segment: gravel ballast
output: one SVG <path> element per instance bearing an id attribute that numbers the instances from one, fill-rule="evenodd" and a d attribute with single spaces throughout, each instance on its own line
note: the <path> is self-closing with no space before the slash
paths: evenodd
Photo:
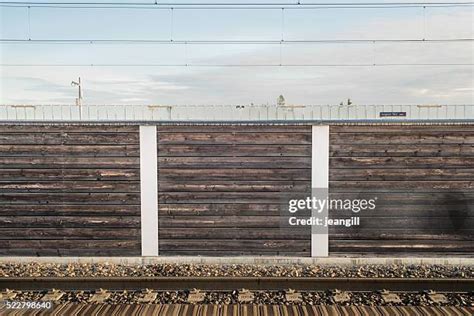
<path id="1" fill-rule="evenodd" d="M 221 276 L 276 277 L 345 277 L 356 278 L 373 277 L 396 278 L 474 278 L 474 266 L 442 265 L 369 265 L 340 266 L 320 265 L 258 265 L 180 264 L 163 264 L 133 265 L 102 263 L 89 264 L 83 263 L 58 264 L 53 263 L 0 263 L 0 277 L 92 277 L 96 276 L 105 277 L 181 277 L 188 276 L 196 277 Z"/>

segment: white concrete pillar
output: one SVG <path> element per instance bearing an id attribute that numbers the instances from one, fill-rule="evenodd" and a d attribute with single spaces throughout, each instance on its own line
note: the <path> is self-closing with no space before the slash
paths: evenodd
<path id="1" fill-rule="evenodd" d="M 142 256 L 159 256 L 158 237 L 158 173 L 157 150 L 157 133 L 156 126 L 140 126 L 140 181 L 141 203 L 141 252 Z"/>
<path id="2" fill-rule="evenodd" d="M 312 194 L 317 196 L 319 198 L 328 192 L 329 186 L 329 126 L 325 125 L 326 126 L 312 126 L 312 163 L 311 182 Z M 328 231 L 327 227 L 312 227 L 311 240 L 311 257 L 327 257 L 329 254 L 328 235 Z M 312 216 L 316 216 L 316 214 L 312 214 Z M 317 216 L 320 217 L 321 213 Z"/>

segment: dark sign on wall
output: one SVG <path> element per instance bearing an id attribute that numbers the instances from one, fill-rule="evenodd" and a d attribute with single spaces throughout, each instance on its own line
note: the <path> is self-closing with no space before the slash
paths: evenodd
<path id="1" fill-rule="evenodd" d="M 405 117 L 407 116 L 406 112 L 380 112 L 380 117 Z"/>

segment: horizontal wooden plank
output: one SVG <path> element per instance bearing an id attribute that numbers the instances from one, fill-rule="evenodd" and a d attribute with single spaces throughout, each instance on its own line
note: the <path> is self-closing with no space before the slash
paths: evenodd
<path id="1" fill-rule="evenodd" d="M 269 133 L 265 132 L 253 133 L 228 133 L 224 132 L 218 133 L 202 133 L 198 132 L 192 133 L 185 133 L 181 132 L 171 133 L 162 133 L 158 132 L 158 145 L 167 144 L 237 144 L 242 145 L 247 144 L 254 145 L 259 144 L 294 145 L 306 145 L 311 144 L 311 133 L 289 133 L 285 132 L 281 133 Z"/>
<path id="2" fill-rule="evenodd" d="M 240 169 L 191 169 L 163 168 L 159 170 L 159 180 L 162 181 L 244 181 L 252 179 L 256 179 L 262 181 L 311 181 L 311 172 L 307 169 L 250 169 L 244 168 Z"/>
<path id="3" fill-rule="evenodd" d="M 237 204 L 231 203 L 229 204 L 159 204 L 159 216 L 190 216 L 194 215 L 213 216 L 280 216 L 281 210 L 287 205 L 271 204 Z"/>
<path id="4" fill-rule="evenodd" d="M 444 132 L 436 132 L 427 131 L 414 134 L 412 133 L 367 133 L 363 134 L 359 133 L 348 133 L 340 134 L 330 133 L 330 144 L 350 144 L 354 145 L 356 144 L 360 145 L 365 144 L 370 145 L 381 144 L 385 145 L 400 144 L 474 144 L 474 131 L 466 132 L 458 132 L 454 133 Z"/>
<path id="5" fill-rule="evenodd" d="M 342 240 L 378 240 L 382 241 L 389 240 L 408 240 L 413 241 L 426 240 L 430 241 L 441 240 L 453 240 L 474 241 L 474 230 L 461 231 L 446 233 L 441 230 L 423 230 L 421 233 L 420 230 L 412 230 L 400 229 L 398 230 L 392 229 L 385 231 L 364 230 L 355 232 L 336 232 L 329 228 L 329 237 L 331 241 Z"/>
<path id="6" fill-rule="evenodd" d="M 190 216 L 194 215 L 213 216 L 279 216 L 289 208 L 286 204 L 159 204 L 159 216 Z M 471 208 L 460 208 L 459 205 L 429 205 L 425 204 L 411 205 L 401 205 L 397 204 L 389 205 L 379 205 L 377 202 L 374 210 L 367 209 L 358 213 L 357 216 L 384 217 L 409 217 L 413 218 L 434 216 L 439 217 L 454 217 L 462 215 Z M 346 211 L 341 211 L 341 214 L 346 215 L 351 214 Z M 330 211 L 336 213 L 340 211 L 335 209 Z"/>
<path id="7" fill-rule="evenodd" d="M 186 250 L 202 251 L 200 250 L 211 251 L 217 251 L 222 250 L 229 251 L 233 251 L 245 249 L 246 252 L 252 250 L 258 253 L 268 251 L 283 251 L 306 252 L 311 247 L 310 240 L 243 240 L 211 240 L 207 239 L 199 240 L 171 240 L 161 239 L 159 242 L 160 251 Z"/>
<path id="8" fill-rule="evenodd" d="M 12 256 L 16 255 L 23 256 L 135 256 L 140 255 L 141 243 L 136 240 L 59 240 L 0 240 L 0 255 L 5 255 Z"/>
<path id="9" fill-rule="evenodd" d="M 295 251 L 261 250 L 248 250 L 242 249 L 228 250 L 224 249 L 218 250 L 209 250 L 211 251 L 204 250 L 184 249 L 168 250 L 164 250 L 160 248 L 160 255 L 167 256 L 205 256 L 220 257 L 224 257 L 251 256 L 263 256 L 261 255 L 270 256 L 293 257 L 310 257 L 310 250 L 300 251 L 302 252 Z"/>
<path id="10" fill-rule="evenodd" d="M 199 227 L 204 228 L 223 228 L 227 227 L 232 228 L 240 227 L 245 228 L 277 228 L 281 226 L 283 220 L 278 216 L 269 216 L 265 217 L 259 216 L 182 216 L 176 217 L 162 216 L 159 218 L 160 228 L 173 228 L 177 227 L 184 228 L 195 228 Z M 440 217 L 418 218 L 414 219 L 410 217 L 376 217 L 370 218 L 366 217 L 360 219 L 360 226 L 354 227 L 353 230 L 366 229 L 384 229 L 388 227 L 402 229 L 420 229 L 420 234 L 425 229 L 442 229 L 444 230 L 467 229 L 474 226 L 474 217 L 464 217 L 458 218 Z M 338 227 L 338 231 L 348 230 L 348 227 Z M 335 215 L 331 218 L 349 218 L 346 216 L 337 216 Z M 295 227 L 294 230 L 301 229 L 305 229 L 305 227 Z"/>
<path id="11" fill-rule="evenodd" d="M 58 181 L 47 181 L 43 182 L 39 181 L 31 182 L 17 182 L 13 181 L 9 182 L 0 182 L 0 191 L 5 193 L 12 192 L 40 192 L 44 193 L 51 192 L 78 193 L 76 192 L 108 192 L 115 193 L 140 192 L 140 185 L 139 181 L 61 181 L 62 179 L 58 178 Z"/>
<path id="12" fill-rule="evenodd" d="M 278 216 L 287 210 L 287 205 L 283 204 L 271 204 L 267 206 L 264 204 L 160 204 L 159 211 L 161 216 L 172 216 L 176 217 L 183 216 L 191 216 L 195 215 L 202 216 Z M 353 216 L 377 218 L 382 217 L 392 218 L 397 217 L 408 217 L 414 219 L 433 216 L 436 217 L 455 218 L 468 216 L 473 217 L 474 213 L 469 207 L 461 207 L 458 205 L 425 205 L 421 204 L 415 205 L 378 205 L 374 210 L 367 209 L 361 211 Z M 330 214 L 339 214 L 346 216 L 352 214 L 347 210 L 342 210 L 332 209 Z"/>
<path id="13" fill-rule="evenodd" d="M 278 192 L 166 192 L 168 193 L 159 192 L 159 203 L 182 203 L 186 204 L 193 203 L 215 203 L 219 204 L 224 203 L 273 203 L 277 204 L 285 202 L 285 198 L 306 198 L 305 194 L 292 193 L 287 196 Z M 445 193 L 435 192 L 395 192 L 391 193 L 383 192 L 372 192 L 354 192 L 346 193 L 344 192 L 330 193 L 331 199 L 348 199 L 377 198 L 377 204 L 390 204 L 394 203 L 405 204 L 426 204 L 433 205 L 456 204 L 462 204 L 474 202 L 474 193 L 469 191 L 463 192 Z"/>
<path id="14" fill-rule="evenodd" d="M 269 216 L 265 217 L 259 216 L 181 216 L 177 217 L 163 216 L 159 216 L 159 228 L 198 228 L 196 227 L 204 228 L 234 228 L 238 227 L 245 228 L 280 228 L 280 216 Z"/>
<path id="15" fill-rule="evenodd" d="M 280 203 L 284 202 L 284 194 L 277 192 L 165 192 L 159 192 L 158 197 L 160 203 L 234 203 Z M 291 193 L 291 197 L 303 195 L 301 194 Z"/>
<path id="16" fill-rule="evenodd" d="M 98 125 L 80 123 L 82 124 L 63 124 L 58 123 L 54 124 L 36 124 L 32 125 L 14 124 L 0 124 L 0 133 L 71 133 L 139 133 L 139 125 L 119 125 L 97 124 Z"/>
<path id="17" fill-rule="evenodd" d="M 192 183 L 184 181 L 159 181 L 159 192 L 240 192 L 311 192 L 311 184 L 308 182 L 274 181 L 212 181 Z M 2 187 L 0 182 L 0 189 Z"/>
<path id="18" fill-rule="evenodd" d="M 46 240 L 51 239 L 78 240 L 82 239 L 91 240 L 113 240 L 117 239 L 126 240 L 140 240 L 140 229 L 132 228 L 109 228 L 105 227 L 89 228 L 56 228 L 24 228 L 20 229 L 16 228 L 0 228 L 0 239 L 23 239 L 21 240 L 38 239 Z"/>
<path id="19" fill-rule="evenodd" d="M 474 156 L 474 144 L 440 144 L 436 145 L 410 144 L 402 144 L 388 145 L 384 144 L 380 145 L 359 145 L 345 144 L 343 145 L 330 145 L 330 156 L 333 157 L 470 157 Z"/>
<path id="20" fill-rule="evenodd" d="M 5 228 L 76 228 L 99 227 L 108 228 L 140 228 L 140 217 L 128 216 L 115 217 L 109 216 L 28 216 L 0 216 L 0 227 Z"/>
<path id="21" fill-rule="evenodd" d="M 347 251 L 343 252 L 337 251 L 333 251 L 330 253 L 334 256 L 343 256 L 347 258 L 359 258 L 362 256 L 370 258 L 372 257 L 387 258 L 393 258 L 395 253 L 397 258 L 413 258 L 415 254 L 417 258 L 428 258 L 448 256 L 452 257 L 461 258 L 471 258 L 470 254 L 467 252 L 459 252 L 451 250 L 446 250 L 438 252 L 428 250 L 424 251 L 408 252 L 401 251 L 383 252 L 376 252 L 368 250 L 362 253 L 360 252 L 353 252 Z"/>
<path id="22" fill-rule="evenodd" d="M 31 204 L 14 204 L 12 205 L 2 205 L 0 208 L 0 216 L 111 216 L 115 217 L 120 216 L 140 216 L 140 205 L 126 205 L 122 204 L 116 205 L 86 205 L 82 204 L 76 205 L 67 205 L 61 204 L 57 205 L 43 204 L 45 205 Z"/>
<path id="23" fill-rule="evenodd" d="M 210 169 L 228 168 L 235 169 L 243 168 L 246 169 L 258 168 L 267 169 L 307 169 L 311 168 L 311 159 L 308 157 L 205 157 L 158 157 L 158 165 L 160 169 L 171 168 Z"/>
<path id="24" fill-rule="evenodd" d="M 335 231 L 339 232 L 350 231 L 358 231 L 368 229 L 375 229 L 381 231 L 387 230 L 387 228 L 392 229 L 403 229 L 407 230 L 414 229 L 418 229 L 420 234 L 425 230 L 439 230 L 455 232 L 455 231 L 460 230 L 470 229 L 474 223 L 474 217 L 468 217 L 469 214 L 465 214 L 468 216 L 454 217 L 422 217 L 418 218 L 404 217 L 365 217 L 360 219 L 360 226 L 346 227 L 341 226 L 333 227 Z M 339 217 L 333 214 L 332 218 L 337 218 Z M 347 218 L 346 216 L 342 217 L 340 218 Z"/>
<path id="25" fill-rule="evenodd" d="M 474 243 L 471 241 L 444 241 L 436 240 L 432 241 L 428 240 L 424 241 L 416 240 L 386 241 L 382 243 L 380 240 L 368 240 L 364 241 L 356 240 L 330 240 L 329 245 L 329 251 L 335 253 L 339 252 L 358 253 L 390 253 L 392 254 L 400 252 L 436 252 L 474 252 Z"/>
<path id="26" fill-rule="evenodd" d="M 294 230 L 295 229 L 275 228 L 267 228 L 258 230 L 250 228 L 208 228 L 204 229 L 188 228 L 172 228 L 160 227 L 159 232 L 159 239 L 168 239 L 172 240 L 187 239 L 258 239 L 265 240 L 263 239 L 278 240 L 311 240 L 311 233 L 310 228 Z M 242 250 L 246 249 L 244 245 Z"/>
<path id="27" fill-rule="evenodd" d="M 62 169 L 55 168 L 53 169 L 26 169 L 22 168 L 18 169 L 4 169 L 0 168 L 0 181 L 34 181 L 38 180 L 45 181 L 78 181 L 97 180 L 101 181 L 118 180 L 140 181 L 140 172 L 139 168 L 133 169 L 128 168 L 120 169 L 113 168 L 109 169 L 93 168 L 95 169 Z"/>
<path id="28" fill-rule="evenodd" d="M 70 145 L 82 145 L 97 144 L 95 145 L 135 144 L 139 143 L 139 133 L 83 133 L 0 133 L 0 145 L 32 145 L 36 144 L 53 145 L 59 145 L 63 144 Z"/>
<path id="29" fill-rule="evenodd" d="M 140 193 L 0 193 L 0 204 L 61 204 L 65 205 L 72 204 L 81 204 L 79 203 L 96 205 L 103 204 L 140 204 Z"/>
<path id="30" fill-rule="evenodd" d="M 371 168 L 375 169 L 380 168 L 439 168 L 448 169 L 452 168 L 459 169 L 463 169 L 474 168 L 474 157 L 405 157 L 337 157 L 331 157 L 329 160 L 330 168 Z"/>
<path id="31" fill-rule="evenodd" d="M 78 249 L 48 248 L 36 249 L 33 244 L 33 248 L 22 248 L 0 249 L 0 256 L 25 256 L 32 257 L 30 256 L 45 257 L 115 257 L 113 256 L 122 257 L 142 256 L 140 248 L 125 248 L 121 249 L 107 248 L 108 244 L 102 248 L 98 248 Z"/>
<path id="32" fill-rule="evenodd" d="M 358 169 L 340 169 L 330 168 L 329 173 L 329 177 L 330 181 L 358 181 L 367 180 L 374 181 L 378 180 L 383 181 L 433 181 L 440 180 L 463 181 L 469 181 L 473 180 L 474 168 L 458 169 L 447 169 L 435 168 L 431 169 L 421 168 L 410 168 L 408 172 L 406 169 L 383 168 L 377 169 L 360 168 Z"/>
<path id="33" fill-rule="evenodd" d="M 301 156 L 306 157 L 311 156 L 311 146 L 307 145 L 244 145 L 236 144 L 234 145 L 159 145 L 158 150 L 158 155 L 161 157 L 180 156 L 193 157 L 250 157 L 254 156 L 265 157 L 296 156 Z"/>
<path id="34" fill-rule="evenodd" d="M 339 192 L 335 193 L 330 191 L 329 196 L 332 199 L 370 199 L 377 198 L 376 205 L 378 207 L 382 205 L 430 205 L 434 206 L 447 205 L 455 205 L 462 206 L 464 209 L 472 203 L 474 203 L 474 192 L 468 190 L 464 192 L 398 192 L 387 193 L 389 192 L 353 192 L 349 193 Z"/>
<path id="35" fill-rule="evenodd" d="M 97 145 L 91 144 L 89 145 L 0 145 L 0 157 L 40 157 L 44 156 L 53 157 L 68 157 L 72 156 L 77 157 L 139 157 L 139 145 L 122 145 L 118 144 L 114 145 Z"/>
<path id="36" fill-rule="evenodd" d="M 379 191 L 386 191 L 393 192 L 401 190 L 403 191 L 410 190 L 448 190 L 470 190 L 474 189 L 474 174 L 472 181 L 398 181 L 330 181 L 329 184 L 331 191 L 339 189 L 351 189 L 356 191 L 365 190 L 371 190 L 372 192 Z"/>
<path id="37" fill-rule="evenodd" d="M 5 168 L 9 169 L 18 168 L 98 168 L 139 168 L 139 157 L 78 157 L 70 156 L 68 157 L 0 157 L 0 168 Z"/>
<path id="38" fill-rule="evenodd" d="M 385 217 L 389 218 L 394 217 L 408 217 L 414 220 L 421 217 L 450 217 L 452 218 L 469 216 L 474 218 L 474 209 L 466 203 L 466 205 L 454 204 L 434 204 L 436 203 L 428 204 L 416 204 L 412 205 L 408 204 L 398 204 L 394 203 L 391 205 L 387 205 L 387 203 L 380 203 L 377 199 L 375 209 L 365 209 L 354 215 L 354 216 L 367 217 Z M 351 210 L 331 209 L 329 214 L 341 214 L 347 216 L 351 214 Z"/>
<path id="39" fill-rule="evenodd" d="M 240 133 L 271 133 L 275 132 L 280 133 L 311 133 L 311 126 L 293 125 L 289 125 L 247 124 L 203 125 L 205 124 L 199 125 L 172 124 L 174 125 L 157 125 L 157 133 L 197 133 L 201 132 L 212 133 L 221 133 L 225 132 Z"/>
<path id="40" fill-rule="evenodd" d="M 456 125 L 440 124 L 436 125 L 432 124 L 427 124 L 423 125 L 419 124 L 403 124 L 389 123 L 391 124 L 375 125 L 330 125 L 330 133 L 399 133 L 411 134 L 419 132 L 467 132 L 474 132 L 474 124 L 454 124 Z"/>

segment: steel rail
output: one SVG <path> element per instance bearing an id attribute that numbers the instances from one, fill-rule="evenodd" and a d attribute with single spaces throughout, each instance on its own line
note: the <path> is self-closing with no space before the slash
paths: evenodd
<path id="1" fill-rule="evenodd" d="M 374 291 L 386 289 L 392 291 L 407 291 L 411 292 L 432 290 L 443 292 L 471 292 L 474 288 L 474 278 L 368 278 L 290 277 L 5 277 L 0 279 L 0 288 L 6 288 L 18 290 L 47 290 L 53 288 L 63 290 L 95 290 L 101 288 L 111 290 L 137 290 L 147 288 L 157 290 L 183 290 L 197 288 L 202 290 L 227 291 L 244 288 L 252 290 L 283 290 L 287 289 L 319 291 L 334 289 L 350 291 Z"/>

